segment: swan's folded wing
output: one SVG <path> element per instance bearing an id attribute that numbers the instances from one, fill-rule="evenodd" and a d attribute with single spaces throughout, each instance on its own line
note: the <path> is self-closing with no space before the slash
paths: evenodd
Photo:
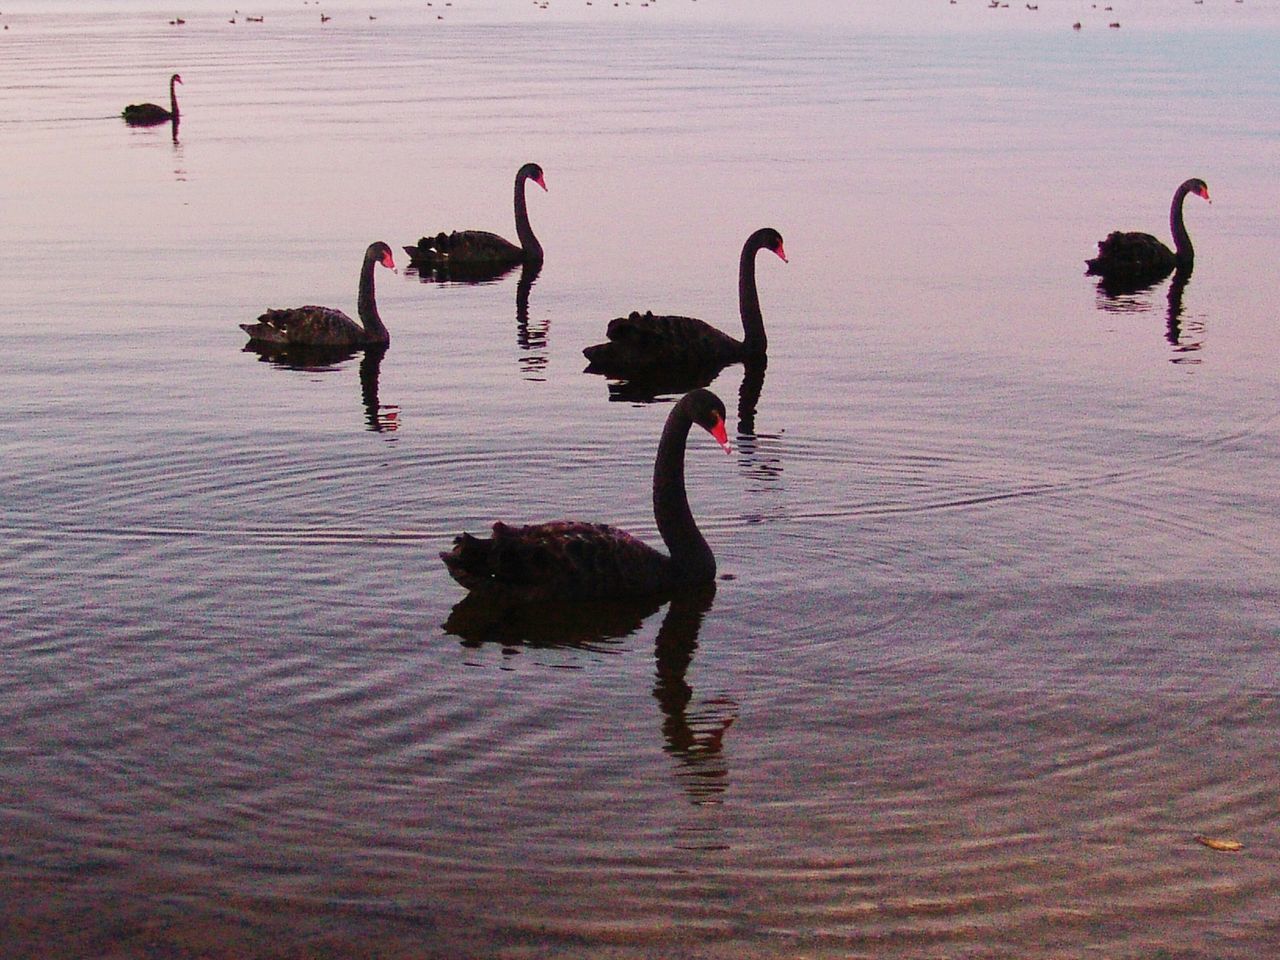
<path id="1" fill-rule="evenodd" d="M 495 523 L 492 538 L 483 539 L 464 534 L 456 539 L 452 550 L 440 554 L 449 571 L 462 586 L 474 590 L 495 590 L 524 599 L 640 595 L 660 590 L 667 581 L 669 560 L 633 536 L 612 526 L 575 521 L 559 521 L 518 527 Z"/>
<path id="2" fill-rule="evenodd" d="M 742 344 L 699 319 L 684 316 L 634 312 L 611 320 L 605 332 L 609 342 L 584 349 L 584 354 L 598 369 L 633 368 L 662 365 L 689 367 L 710 364 L 726 365 L 740 354 Z"/>
<path id="3" fill-rule="evenodd" d="M 1114 231 L 1098 244 L 1099 257 L 1086 261 L 1092 270 L 1103 272 L 1171 270 L 1175 262 L 1174 255 L 1162 241 L 1148 233 Z"/>
<path id="4" fill-rule="evenodd" d="M 522 259 L 522 249 L 497 234 L 486 231 L 468 230 L 422 237 L 416 246 L 404 248 L 412 259 L 448 263 L 516 263 Z"/>
<path id="5" fill-rule="evenodd" d="M 252 338 L 272 342 L 307 342 L 317 344 L 343 344 L 359 338 L 361 328 L 342 311 L 327 307 L 312 305 L 297 308 L 269 309 L 258 318 L 258 323 L 240 325 Z"/>

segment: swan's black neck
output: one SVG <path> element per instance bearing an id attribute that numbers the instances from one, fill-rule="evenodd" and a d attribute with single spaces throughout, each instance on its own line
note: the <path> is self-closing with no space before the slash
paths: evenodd
<path id="1" fill-rule="evenodd" d="M 753 234 L 747 241 L 741 253 L 739 276 L 739 295 L 740 313 L 744 331 L 743 347 L 747 358 L 763 360 L 767 351 L 767 342 L 756 284 L 756 254 L 764 246 L 759 234 Z"/>
<path id="2" fill-rule="evenodd" d="M 170 79 L 170 85 L 171 115 L 175 122 L 179 117 L 179 112 L 178 103 L 176 97 L 176 85 L 177 77 L 175 76 Z"/>
<path id="3" fill-rule="evenodd" d="M 525 263 L 542 264 L 544 257 L 543 248 L 534 234 L 529 222 L 526 201 L 526 182 L 528 175 L 522 170 L 517 174 L 514 193 L 514 205 L 517 236 L 523 251 L 523 259 Z"/>
<path id="4" fill-rule="evenodd" d="M 680 583 L 706 582 L 714 579 L 716 570 L 714 555 L 696 525 L 690 509 L 685 488 L 684 463 L 687 440 L 692 421 L 683 401 L 673 409 L 666 422 L 659 444 L 654 468 L 653 501 L 655 517 L 660 534 L 669 551 L 676 578 Z"/>
<path id="5" fill-rule="evenodd" d="M 359 317 L 370 340 L 384 343 L 389 342 L 389 333 L 380 318 L 377 307 L 375 294 L 374 275 L 375 266 L 380 262 L 381 258 L 376 252 L 366 252 L 360 276 L 357 307 Z"/>
<path id="6" fill-rule="evenodd" d="M 1194 250 L 1183 220 L 1183 206 L 1185 198 L 1192 188 L 1190 180 L 1180 186 L 1175 193 L 1172 201 L 1170 213 L 1170 225 L 1175 247 L 1176 262 L 1179 269 L 1187 268 L 1193 263 L 1194 255 Z"/>

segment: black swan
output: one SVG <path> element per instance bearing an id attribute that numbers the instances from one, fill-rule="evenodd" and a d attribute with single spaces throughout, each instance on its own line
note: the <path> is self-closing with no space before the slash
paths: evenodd
<path id="1" fill-rule="evenodd" d="M 127 123 L 134 126 L 153 126 L 179 118 L 179 110 L 176 95 L 175 85 L 183 82 L 180 75 L 175 73 L 171 77 L 169 86 L 171 106 L 169 111 L 154 103 L 131 104 L 125 107 L 121 115 Z"/>
<path id="2" fill-rule="evenodd" d="M 1209 191 L 1204 181 L 1194 177 L 1181 184 L 1174 193 L 1170 211 L 1170 224 L 1175 246 L 1175 252 L 1149 233 L 1114 231 L 1098 244 L 1098 257 L 1086 261 L 1088 275 L 1098 275 L 1111 284 L 1131 287 L 1151 284 L 1161 280 L 1175 269 L 1187 270 L 1193 266 L 1194 251 L 1183 220 L 1183 201 L 1190 192 L 1209 201 Z"/>
<path id="3" fill-rule="evenodd" d="M 514 209 L 519 246 L 496 234 L 477 230 L 455 231 L 450 234 L 440 233 L 433 237 L 423 236 L 416 245 L 403 247 L 413 267 L 442 273 L 477 274 L 504 272 L 518 264 L 541 265 L 544 258 L 543 250 L 529 223 L 525 193 L 526 181 L 531 180 L 547 191 L 542 169 L 537 163 L 526 163 L 516 173 L 514 192 Z"/>
<path id="4" fill-rule="evenodd" d="M 586 347 L 582 352 L 589 361 L 588 372 L 603 373 L 637 371 L 659 367 L 719 367 L 745 360 L 764 361 L 767 345 L 755 278 L 755 259 L 758 251 L 767 248 L 787 263 L 781 235 L 773 228 L 764 228 L 751 233 L 742 250 L 739 269 L 739 303 L 745 338 L 741 342 L 696 318 L 633 313 L 610 320 L 606 333 L 608 342 Z"/>
<path id="5" fill-rule="evenodd" d="M 374 266 L 379 263 L 392 270 L 395 265 L 390 247 L 384 242 L 375 242 L 368 247 L 364 255 L 359 284 L 358 315 L 363 325 L 357 323 L 340 310 L 314 305 L 284 309 L 270 309 L 260 316 L 256 324 L 239 324 L 252 340 L 269 343 L 335 347 L 344 346 L 364 346 L 389 343 L 389 334 L 378 313 L 374 290 Z"/>
<path id="6" fill-rule="evenodd" d="M 732 452 L 726 433 L 724 405 L 714 393 L 700 389 L 687 394 L 675 404 L 667 418 L 655 458 L 653 481 L 653 504 L 658 530 L 671 555 L 664 555 L 628 533 L 609 525 L 567 520 L 517 527 L 495 522 L 490 539 L 480 539 L 464 533 L 455 539 L 453 549 L 440 554 L 450 574 L 465 588 L 519 601 L 555 599 L 606 599 L 681 591 L 714 582 L 717 562 L 692 517 L 685 490 L 684 463 L 687 435 L 694 422 L 708 431 L 727 452 Z"/>

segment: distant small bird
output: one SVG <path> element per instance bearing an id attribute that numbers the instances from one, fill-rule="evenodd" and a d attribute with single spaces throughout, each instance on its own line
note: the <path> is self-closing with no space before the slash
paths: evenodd
<path id="1" fill-rule="evenodd" d="M 1109 28 L 1117 29 L 1121 26 L 1119 22 L 1113 22 L 1109 24 Z"/>
<path id="2" fill-rule="evenodd" d="M 1082 24 L 1078 21 L 1073 24 L 1073 29 L 1078 31 L 1082 29 Z"/>
<path id="3" fill-rule="evenodd" d="M 332 18 L 321 12 L 320 19 L 321 23 L 327 22 Z"/>

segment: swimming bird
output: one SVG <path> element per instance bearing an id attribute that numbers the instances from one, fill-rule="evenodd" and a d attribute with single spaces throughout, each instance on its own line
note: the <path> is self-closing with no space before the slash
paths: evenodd
<path id="1" fill-rule="evenodd" d="M 332 347 L 343 346 L 364 346 L 389 343 L 389 333 L 378 314 L 374 289 L 374 267 L 378 264 L 393 269 L 395 265 L 390 247 L 384 242 L 375 242 L 366 249 L 361 268 L 358 295 L 358 313 L 361 323 L 357 323 L 340 310 L 327 307 L 311 305 L 295 308 L 266 310 L 255 324 L 239 324 L 252 340 L 269 343 Z"/>
<path id="2" fill-rule="evenodd" d="M 425 268 L 442 273 L 456 271 L 467 273 L 503 272 L 519 264 L 541 265 L 544 258 L 544 252 L 529 223 L 525 193 L 526 182 L 531 180 L 547 191 L 542 167 L 535 163 L 526 163 L 517 170 L 514 186 L 514 210 L 518 245 L 492 232 L 473 230 L 455 231 L 449 234 L 440 233 L 433 237 L 424 236 L 414 245 L 404 247 L 412 265 L 420 269 Z"/>
<path id="3" fill-rule="evenodd" d="M 153 126 L 180 118 L 175 85 L 182 83 L 181 76 L 176 73 L 171 76 L 169 87 L 171 107 L 168 111 L 156 104 L 152 103 L 131 104 L 125 107 L 121 115 L 128 124 L 135 126 Z"/>
<path id="4" fill-rule="evenodd" d="M 714 393 L 701 388 L 688 393 L 672 407 L 664 426 L 655 459 L 653 478 L 653 504 L 657 528 L 670 554 L 661 553 L 627 532 L 606 524 L 564 520 L 519 527 L 495 522 L 491 537 L 482 539 L 464 532 L 454 540 L 453 548 L 440 554 L 450 574 L 462 586 L 475 592 L 486 591 L 498 599 L 522 602 L 552 599 L 602 599 L 676 592 L 713 583 L 716 572 L 716 559 L 692 517 L 685 489 L 684 466 L 687 436 L 693 423 L 708 431 L 727 452 L 731 452 L 725 425 L 725 406 Z"/>
<path id="5" fill-rule="evenodd" d="M 1114 231 L 1098 244 L 1098 257 L 1086 260 L 1087 274 L 1099 276 L 1112 283 L 1138 288 L 1161 280 L 1175 269 L 1189 270 L 1194 264 L 1194 250 L 1183 220 L 1183 203 L 1189 193 L 1211 201 L 1206 182 L 1199 178 L 1191 178 L 1179 185 L 1173 196 L 1170 209 L 1170 223 L 1175 249 L 1171 250 L 1161 241 L 1147 233 Z"/>
<path id="6" fill-rule="evenodd" d="M 761 361 L 766 357 L 767 341 L 758 296 L 755 271 L 756 255 L 760 250 L 769 250 L 787 263 L 782 236 L 774 228 L 762 228 L 752 233 L 743 245 L 739 266 L 739 308 L 745 336 L 740 341 L 696 318 L 636 313 L 610 320 L 606 332 L 607 342 L 585 347 L 582 353 L 589 360 L 588 373 L 624 373 L 665 366 L 698 367 L 722 366 L 741 361 Z"/>

